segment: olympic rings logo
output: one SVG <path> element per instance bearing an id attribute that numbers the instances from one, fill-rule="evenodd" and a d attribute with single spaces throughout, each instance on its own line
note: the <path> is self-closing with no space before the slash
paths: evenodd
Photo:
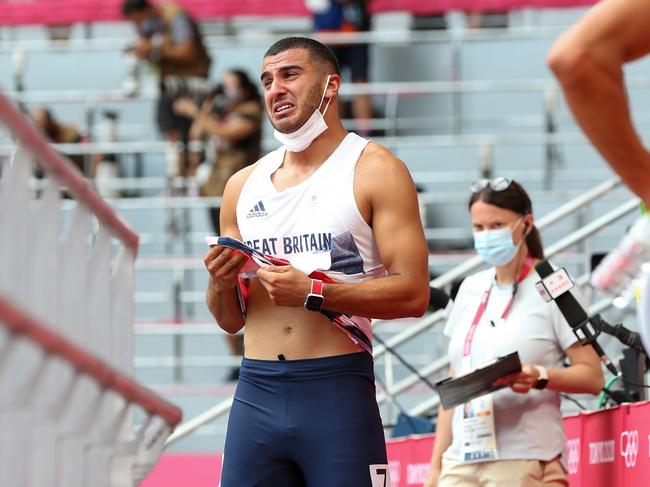
<path id="1" fill-rule="evenodd" d="M 578 472 L 580 460 L 580 448 L 581 446 L 579 438 L 575 438 L 567 441 L 568 463 L 568 474 L 577 474 Z"/>
<path id="2" fill-rule="evenodd" d="M 639 451 L 639 435 L 638 430 L 633 430 L 631 431 L 625 431 L 621 433 L 620 442 L 620 454 L 624 459 L 626 468 L 633 468 L 636 464 Z"/>

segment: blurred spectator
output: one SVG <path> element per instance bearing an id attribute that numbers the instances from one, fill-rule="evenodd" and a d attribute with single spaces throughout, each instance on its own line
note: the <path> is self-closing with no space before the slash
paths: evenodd
<path id="1" fill-rule="evenodd" d="M 140 39 L 128 50 L 139 59 L 148 61 L 160 71 L 160 94 L 157 110 L 157 124 L 167 140 L 174 142 L 187 142 L 192 121 L 187 117 L 175 114 L 172 108 L 174 99 L 182 95 L 193 95 L 203 91 L 208 84 L 207 79 L 211 63 L 210 57 L 203 43 L 199 28 L 192 18 L 179 6 L 170 2 L 153 4 L 146 0 L 125 0 L 122 5 L 122 14 L 134 23 Z M 179 155 L 177 174 L 185 175 L 187 166 L 187 151 L 183 150 Z"/>
<path id="2" fill-rule="evenodd" d="M 306 7 L 313 12 L 313 24 L 315 32 L 362 32 L 370 30 L 371 19 L 367 8 L 368 0 L 305 0 Z M 352 83 L 364 83 L 368 81 L 368 71 L 369 49 L 368 44 L 360 44 L 338 45 L 329 45 L 337 58 L 342 69 L 348 69 Z M 356 121 L 356 132 L 362 136 L 370 134 L 370 122 L 373 116 L 372 100 L 370 95 L 364 94 L 354 96 L 352 107 L 352 114 Z"/>
<path id="3" fill-rule="evenodd" d="M 189 134 L 192 141 L 212 141 L 213 152 L 207 154 L 207 161 L 201 161 L 200 153 L 193 151 L 191 159 L 190 174 L 197 174 L 199 180 L 201 196 L 222 196 L 226 181 L 236 172 L 259 159 L 260 153 L 263 108 L 259 92 L 246 73 L 240 70 L 231 70 L 224 73 L 221 83 L 212 97 L 204 101 L 200 107 L 189 97 L 178 99 L 174 105 L 174 111 L 194 120 Z M 211 213 L 214 230 L 219 234 L 219 208 L 212 208 Z"/>
<path id="4" fill-rule="evenodd" d="M 51 41 L 62 42 L 66 42 L 70 40 L 72 27 L 71 24 L 55 24 L 47 26 L 47 30 L 48 36 Z"/>
<path id="5" fill-rule="evenodd" d="M 32 110 L 30 115 L 33 121 L 42 131 L 51 142 L 57 144 L 67 144 L 83 142 L 83 137 L 79 130 L 72 125 L 64 123 L 56 119 L 50 110 L 43 106 L 37 106 Z M 83 155 L 72 155 L 68 157 L 79 169 L 84 174 L 84 160 Z M 41 176 L 41 172 L 37 172 L 37 176 Z"/>
<path id="6" fill-rule="evenodd" d="M 91 160 L 92 166 L 92 176 L 95 181 L 95 185 L 99 194 L 105 198 L 115 198 L 120 197 L 120 192 L 115 188 L 114 183 L 120 176 L 120 166 L 117 154 L 111 153 L 94 153 Z M 103 119 L 102 129 L 96 141 L 96 142 L 105 143 L 117 142 L 117 124 L 118 116 L 117 112 L 108 110 L 103 112 Z"/>
<path id="7" fill-rule="evenodd" d="M 493 10 L 484 11 L 480 10 L 472 10 L 467 13 L 467 27 L 471 29 L 486 28 L 508 28 L 508 10 L 501 11 Z"/>
<path id="8" fill-rule="evenodd" d="M 201 152 L 192 150 L 190 156 L 190 174 L 195 174 L 200 184 L 200 195 L 216 197 L 222 195 L 227 180 L 235 173 L 244 167 L 253 163 L 260 158 L 263 109 L 261 98 L 256 85 L 252 83 L 246 73 L 240 70 L 231 70 L 224 73 L 220 84 L 213 96 L 203 102 L 200 107 L 190 98 L 180 98 L 174 105 L 174 112 L 194 119 L 190 132 L 190 141 L 208 141 L 208 147 L 214 148 L 212 153 L 206 154 L 206 161 L 202 161 Z M 240 335 L 228 335 L 228 341 L 233 355 L 243 355 L 243 341 Z M 220 207 L 210 208 L 211 219 L 216 234 L 220 234 Z M 232 371 L 230 379 L 235 380 L 238 376 L 238 368 Z"/>

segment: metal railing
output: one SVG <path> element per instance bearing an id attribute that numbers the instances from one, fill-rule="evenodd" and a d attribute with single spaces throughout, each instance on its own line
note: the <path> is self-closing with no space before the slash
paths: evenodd
<path id="1" fill-rule="evenodd" d="M 380 30 L 349 33 L 322 33 L 313 36 L 325 43 L 333 45 L 366 44 L 382 46 L 387 45 L 421 44 L 476 43 L 491 41 L 548 39 L 557 37 L 570 26 L 537 26 L 533 29 L 525 26 L 519 27 L 484 29 L 469 29 L 457 28 L 445 30 L 420 30 L 416 31 L 404 29 Z M 38 53 L 123 52 L 124 46 L 136 39 L 134 32 L 132 38 L 115 37 L 74 39 L 63 42 L 54 42 L 47 40 L 26 39 L 14 40 L 8 38 L 0 40 L 0 53 L 14 54 L 18 50 L 25 54 Z M 234 35 L 220 34 L 203 34 L 204 42 L 209 49 L 241 48 L 242 46 L 266 48 L 284 35 L 257 31 L 251 29 Z M 303 35 L 312 35 L 308 31 Z"/>
<path id="2" fill-rule="evenodd" d="M 549 258 L 574 245 L 583 241 L 605 227 L 638 209 L 639 200 L 635 198 L 629 200 L 585 225 L 566 237 L 547 247 L 545 253 Z M 582 211 L 601 198 L 619 187 L 622 183 L 617 179 L 612 179 L 573 199 L 537 221 L 536 226 L 541 230 L 578 211 Z M 168 444 L 174 443 L 187 436 L 200 427 L 228 413 L 233 399 L 228 399 L 216 405 L 195 418 L 180 426 L 168 440 Z M 444 312 L 438 311 L 424 318 L 417 323 L 391 337 L 385 343 L 392 348 L 399 347 L 424 332 L 432 329 L 444 321 Z M 414 374 L 410 374 L 398 382 L 393 382 L 393 370 L 386 366 L 384 380 L 386 389 L 378 394 L 377 400 L 381 404 L 391 397 L 395 397 L 419 383 L 420 379 Z M 479 257 L 474 257 L 430 282 L 431 286 L 443 288 L 484 264 Z M 447 357 L 443 357 L 419 369 L 420 375 L 427 377 L 445 370 L 449 364 Z M 421 414 L 438 405 L 437 397 L 435 396 L 410 410 L 411 414 Z M 611 305 L 611 299 L 603 299 L 590 308 L 590 312 L 599 312 Z M 376 361 L 389 354 L 385 346 L 379 345 L 374 350 L 373 356 Z M 584 274 L 578 281 L 579 285 L 587 282 L 588 275 Z"/>

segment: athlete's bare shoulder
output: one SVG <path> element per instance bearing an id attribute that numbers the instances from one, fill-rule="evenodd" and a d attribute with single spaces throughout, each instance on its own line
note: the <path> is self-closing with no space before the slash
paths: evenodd
<path id="1" fill-rule="evenodd" d="M 359 210 L 367 223 L 371 224 L 375 210 L 380 207 L 403 204 L 406 200 L 416 201 L 416 191 L 413 181 L 406 165 L 386 148 L 378 143 L 369 142 L 359 158 L 355 171 L 354 182 L 354 192 Z"/>
<path id="2" fill-rule="evenodd" d="M 255 169 L 258 167 L 262 159 L 261 159 L 253 164 L 245 167 L 241 169 L 231 176 L 227 182 L 224 190 L 223 199 L 233 198 L 237 200 L 246 182 Z"/>
<path id="3" fill-rule="evenodd" d="M 364 163 L 372 162 L 379 163 L 393 162 L 394 163 L 401 162 L 391 151 L 382 145 L 370 140 L 361 155 L 359 162 Z"/>
<path id="4" fill-rule="evenodd" d="M 376 184 L 383 185 L 403 181 L 405 177 L 410 181 L 410 175 L 406 166 L 403 161 L 398 158 L 389 150 L 385 147 L 375 142 L 369 142 L 359 158 L 357 165 L 355 183 L 371 184 L 373 186 Z"/>

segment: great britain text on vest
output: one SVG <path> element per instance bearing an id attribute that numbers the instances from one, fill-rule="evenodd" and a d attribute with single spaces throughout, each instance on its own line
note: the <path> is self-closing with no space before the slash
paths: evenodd
<path id="1" fill-rule="evenodd" d="M 282 245 L 282 250 L 285 255 L 309 252 L 331 251 L 332 233 L 308 233 L 306 234 L 284 236 L 281 240 L 276 237 L 271 237 L 249 240 L 245 243 L 257 251 L 270 255 L 279 256 L 278 245 Z"/>

